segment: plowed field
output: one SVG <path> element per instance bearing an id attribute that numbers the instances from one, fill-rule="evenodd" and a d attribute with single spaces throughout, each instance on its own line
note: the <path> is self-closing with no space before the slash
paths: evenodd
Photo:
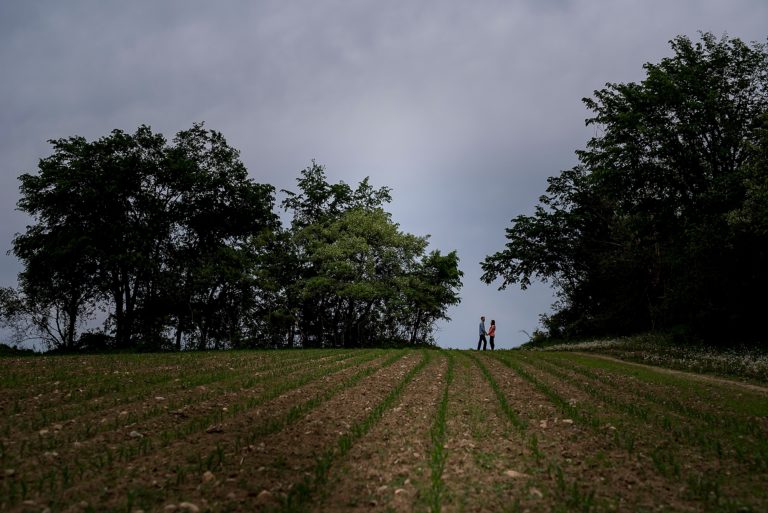
<path id="1" fill-rule="evenodd" d="M 0 512 L 69 512 L 382 511 L 511 511 L 629 511 L 768 511 L 768 390 L 671 373 L 585 355 L 512 351 L 366 350 L 310 350 L 106 356 L 0 358 Z"/>

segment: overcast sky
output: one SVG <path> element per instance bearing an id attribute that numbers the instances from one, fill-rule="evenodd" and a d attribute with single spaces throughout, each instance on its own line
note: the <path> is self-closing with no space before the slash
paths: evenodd
<path id="1" fill-rule="evenodd" d="M 116 128 L 132 132 L 142 123 L 170 137 L 198 120 L 223 133 L 257 181 L 293 190 L 298 173 L 314 159 L 325 166 L 329 179 L 355 184 L 369 175 L 373 185 L 392 187 L 394 200 L 389 209 L 403 230 L 419 235 L 431 234 L 431 249 L 457 250 L 465 276 L 461 305 L 449 311 L 453 322 L 442 324 L 436 338 L 442 347 L 470 347 L 476 343 L 478 318 L 482 313 L 498 322 L 497 344 L 504 349 L 522 344 L 554 299 L 547 286 L 499 291 L 480 282 L 480 260 L 504 247 L 504 230 L 516 214 L 529 213 L 546 187 L 546 178 L 576 164 L 574 151 L 583 147 L 591 133 L 583 124 L 588 114 L 580 101 L 607 82 L 641 81 L 643 64 L 670 55 L 668 41 L 680 33 L 696 39 L 699 30 L 764 42 L 768 33 L 768 3 L 764 0 L 576 0 L 424 1 L 413 0 L 139 1 L 123 2 L 2 0 L 0 10 L 0 286 L 14 286 L 20 267 L 14 257 L 5 254 L 15 233 L 23 231 L 28 219 L 16 210 L 19 174 L 36 170 L 37 159 L 51 154 L 47 139 L 80 135 L 93 140 Z"/>

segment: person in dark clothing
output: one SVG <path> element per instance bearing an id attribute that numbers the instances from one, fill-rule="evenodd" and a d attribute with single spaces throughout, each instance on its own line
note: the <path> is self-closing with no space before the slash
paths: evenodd
<path id="1" fill-rule="evenodd" d="M 491 350 L 494 350 L 494 342 L 496 329 L 495 320 L 491 320 L 491 323 L 488 332 L 489 339 L 490 345 Z"/>
<path id="2" fill-rule="evenodd" d="M 483 350 L 486 350 L 487 341 L 486 338 L 486 333 L 484 321 L 485 321 L 485 317 L 481 315 L 481 320 L 479 326 L 479 338 L 478 343 L 477 350 L 480 350 L 481 342 L 482 344 Z"/>

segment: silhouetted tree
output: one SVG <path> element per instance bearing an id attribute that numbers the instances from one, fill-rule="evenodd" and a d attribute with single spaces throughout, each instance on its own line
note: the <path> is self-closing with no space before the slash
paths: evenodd
<path id="1" fill-rule="evenodd" d="M 67 316 L 64 347 L 72 347 L 77 316 L 99 300 L 106 300 L 109 310 L 108 320 L 118 348 L 136 347 L 159 348 L 167 343 L 166 331 L 173 325 L 178 349 L 183 333 L 188 333 L 199 347 L 206 347 L 210 337 L 220 341 L 226 330 L 219 325 L 224 312 L 241 303 L 231 297 L 251 265 L 242 260 L 241 246 L 253 234 L 276 227 L 277 219 L 273 211 L 273 187 L 251 182 L 236 150 L 228 146 L 222 135 L 196 124 L 191 130 L 179 132 L 170 146 L 161 135 L 142 125 L 133 135 L 115 129 L 110 135 L 90 143 L 80 136 L 52 141 L 54 154 L 40 161 L 38 174 L 22 174 L 19 209 L 31 215 L 36 222 L 14 239 L 14 252 L 26 267 L 19 277 L 21 288 L 29 304 L 50 305 Z M 234 336 L 230 327 L 226 336 Z"/>
<path id="2" fill-rule="evenodd" d="M 705 33 L 697 43 L 681 35 L 670 43 L 675 54 L 657 64 L 645 64 L 646 76 L 641 83 L 609 84 L 584 102 L 595 115 L 586 122 L 601 129 L 578 154 L 581 164 L 552 179 L 533 216 L 518 216 L 507 231 L 507 248 L 483 260 L 484 282 L 502 278 L 502 288 L 515 282 L 525 288 L 533 277 L 553 281 L 560 294 L 559 310 L 544 321 L 554 336 L 581 336 L 673 328 L 712 338 L 748 338 L 760 333 L 760 312 L 766 305 L 764 291 L 768 281 L 764 216 L 766 113 L 768 109 L 768 55 L 764 44 L 747 45 L 738 40 Z"/>

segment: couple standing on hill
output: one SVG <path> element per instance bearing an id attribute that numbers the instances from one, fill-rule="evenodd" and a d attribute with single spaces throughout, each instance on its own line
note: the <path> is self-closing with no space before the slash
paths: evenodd
<path id="1" fill-rule="evenodd" d="M 495 320 L 491 320 L 491 323 L 488 331 L 486 333 L 485 327 L 485 317 L 481 316 L 480 320 L 479 329 L 479 338 L 478 343 L 477 350 L 479 350 L 482 342 L 482 349 L 486 351 L 486 334 L 490 337 L 490 344 L 491 350 L 494 350 L 494 343 L 495 333 L 496 329 Z"/>

